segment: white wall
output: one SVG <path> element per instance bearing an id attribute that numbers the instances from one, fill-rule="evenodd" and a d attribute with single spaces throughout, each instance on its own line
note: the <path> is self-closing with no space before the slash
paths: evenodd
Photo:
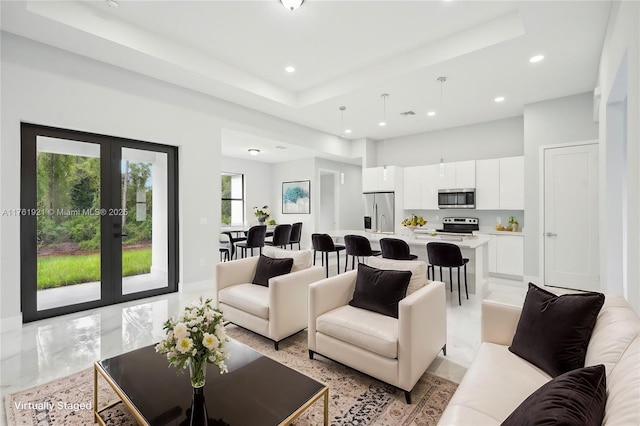
<path id="1" fill-rule="evenodd" d="M 254 206 L 263 207 L 261 206 L 268 205 L 273 213 L 278 208 L 272 185 L 271 186 L 273 165 L 268 163 L 221 156 L 221 171 L 226 172 L 244 174 L 245 198 L 245 221 L 249 226 L 258 222 L 253 211 Z"/>
<path id="2" fill-rule="evenodd" d="M 271 210 L 273 219 L 278 223 L 287 223 L 302 222 L 301 248 L 311 248 L 311 234 L 315 228 L 315 218 L 319 213 L 319 207 L 320 195 L 318 189 L 319 179 L 316 175 L 314 165 L 315 162 L 313 158 L 305 159 L 278 163 L 273 167 L 272 174 L 272 179 L 269 183 L 271 187 L 272 198 L 273 202 Z M 302 181 L 307 180 L 311 181 L 310 186 L 310 214 L 282 214 L 282 183 L 290 181 Z"/>
<path id="3" fill-rule="evenodd" d="M 519 116 L 506 119 L 424 133 L 385 140 L 377 142 L 377 166 L 389 165 L 408 166 L 435 164 L 440 161 L 441 153 L 445 162 L 472 160 L 517 156 L 523 155 L 524 149 L 523 134 L 523 116 Z"/>
<path id="4" fill-rule="evenodd" d="M 0 168 L 3 178 L 0 189 L 0 209 L 14 209 L 20 207 L 20 121 L 179 146 L 179 175 L 180 281 L 182 285 L 211 284 L 218 255 L 217 245 L 220 219 L 220 139 L 223 128 L 232 128 L 291 143 L 299 142 L 319 150 L 327 150 L 338 155 L 345 142 L 339 138 L 147 77 L 2 32 L 1 119 L 2 154 Z M 17 244 L 19 239 L 19 217 L 0 217 L 1 238 L 0 243 L 0 316 L 3 330 L 20 324 L 20 258 Z M 207 219 L 207 225 L 200 225 L 202 217 Z M 205 259 L 204 266 L 200 266 L 200 259 Z"/>
<path id="5" fill-rule="evenodd" d="M 539 151 L 541 146 L 555 144 L 598 139 L 598 125 L 593 121 L 592 96 L 590 92 L 526 105 L 524 111 L 524 140 L 525 174 L 525 251 L 524 273 L 526 276 L 539 277 L 543 274 L 539 269 L 539 238 L 541 233 L 539 211 L 540 194 Z"/>
<path id="6" fill-rule="evenodd" d="M 616 169 L 626 168 L 627 177 L 626 194 L 626 206 L 622 205 L 615 212 L 608 208 L 607 197 L 601 196 L 601 220 L 600 224 L 601 236 L 601 264 L 603 291 L 618 291 L 622 287 L 619 282 L 611 282 L 610 278 L 621 275 L 615 271 L 608 271 L 608 249 L 622 247 L 628 261 L 626 268 L 622 275 L 626 275 L 627 283 L 626 296 L 636 311 L 640 312 L 640 228 L 640 29 L 640 4 L 636 2 L 613 2 L 600 61 L 598 84 L 601 90 L 601 99 L 599 113 L 600 159 L 600 189 L 605 192 L 612 180 L 616 179 Z M 626 137 L 626 151 L 623 155 L 626 166 L 609 161 L 608 156 L 615 152 L 615 147 L 609 146 L 608 138 L 612 134 L 607 130 L 616 123 L 608 123 L 607 108 L 609 104 L 621 102 L 621 97 L 626 95 L 626 129 L 622 132 Z M 627 218 L 627 238 L 615 233 L 611 235 L 606 231 L 623 217 Z M 621 72 L 625 75 L 626 94 L 615 93 L 616 78 Z"/>
<path id="7" fill-rule="evenodd" d="M 336 220 L 338 229 L 363 229 L 363 219 L 364 211 L 362 195 L 362 167 L 357 165 L 332 161 L 316 157 L 315 166 L 318 174 L 324 169 L 340 173 L 344 173 L 344 184 L 341 184 L 339 178 L 336 187 L 336 192 L 338 200 L 338 210 L 339 214 Z M 325 229 L 318 224 L 316 228 L 317 232 L 327 232 L 331 229 Z"/>

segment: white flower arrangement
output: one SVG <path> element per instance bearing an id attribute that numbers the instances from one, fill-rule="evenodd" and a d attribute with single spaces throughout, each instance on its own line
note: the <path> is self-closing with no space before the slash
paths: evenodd
<path id="1" fill-rule="evenodd" d="M 265 205 L 261 208 L 259 208 L 255 206 L 253 207 L 255 216 L 259 221 L 263 221 L 270 217 L 270 211 L 269 207 Z"/>
<path id="2" fill-rule="evenodd" d="M 218 366 L 221 374 L 228 371 L 224 361 L 228 357 L 228 353 L 224 352 L 224 344 L 229 341 L 224 329 L 224 321 L 222 313 L 219 309 L 213 307 L 211 298 L 204 301 L 201 297 L 199 301 L 194 301 L 191 306 L 186 307 L 181 317 L 168 319 L 163 326 L 166 331 L 165 338 L 154 347 L 157 353 L 166 354 L 170 366 L 175 366 L 179 373 L 190 364 L 191 370 L 191 380 L 194 387 L 204 386 L 206 363 L 212 363 Z"/>

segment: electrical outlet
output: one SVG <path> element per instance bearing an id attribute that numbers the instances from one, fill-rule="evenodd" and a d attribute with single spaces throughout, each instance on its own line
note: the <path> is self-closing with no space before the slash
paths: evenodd
<path id="1" fill-rule="evenodd" d="M 436 215 L 435 217 L 435 221 L 438 222 L 439 220 L 439 215 Z"/>
<path id="2" fill-rule="evenodd" d="M 204 258 L 200 258 L 200 266 L 205 266 L 206 260 Z"/>
<path id="3" fill-rule="evenodd" d="M 497 225 L 501 225 L 502 224 L 502 220 L 500 216 L 497 216 L 496 219 L 496 223 Z"/>
<path id="4" fill-rule="evenodd" d="M 207 217 L 200 217 L 200 225 L 206 225 L 208 224 L 208 220 Z"/>

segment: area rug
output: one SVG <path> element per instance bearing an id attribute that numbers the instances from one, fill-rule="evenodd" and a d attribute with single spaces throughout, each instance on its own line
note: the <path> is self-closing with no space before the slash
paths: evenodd
<path id="1" fill-rule="evenodd" d="M 281 342 L 277 352 L 273 347 L 273 342 L 254 333 L 231 325 L 226 328 L 230 336 L 262 353 L 327 385 L 330 389 L 329 416 L 331 425 L 423 426 L 436 424 L 457 387 L 455 383 L 429 373 L 423 375 L 412 391 L 412 404 L 406 404 L 403 392 L 394 387 L 320 356 L 316 356 L 313 361 L 308 358 L 306 330 Z M 60 426 L 64 425 L 81 426 L 92 424 L 93 373 L 91 368 L 76 374 L 42 385 L 8 395 L 5 400 L 8 425 L 31 426 Z M 107 425 L 132 426 L 137 423 L 123 405 L 119 403 L 102 413 Z M 323 420 L 323 405 L 321 400 L 313 405 L 295 421 L 294 425 L 321 425 Z M 100 408 L 110 405 L 119 399 L 104 380 L 99 381 Z"/>

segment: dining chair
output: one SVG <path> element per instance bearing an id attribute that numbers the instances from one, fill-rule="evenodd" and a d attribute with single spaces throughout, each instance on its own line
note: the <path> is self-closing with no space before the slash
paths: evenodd
<path id="1" fill-rule="evenodd" d="M 240 231 L 224 231 L 220 233 L 227 235 L 229 243 L 230 243 L 230 251 L 229 258 L 232 259 L 235 257 L 237 259 L 236 243 L 244 241 L 246 241 L 246 237 L 241 237 L 237 236 Z"/>
<path id="2" fill-rule="evenodd" d="M 289 244 L 291 234 L 292 230 L 292 225 L 288 224 L 280 224 L 275 227 L 273 232 L 273 236 L 271 240 L 265 241 L 265 244 L 273 246 L 278 247 L 286 248 L 286 245 Z"/>
<path id="3" fill-rule="evenodd" d="M 267 227 L 264 225 L 257 225 L 250 228 L 247 233 L 247 237 L 246 241 L 243 241 L 236 244 L 242 251 L 242 258 L 246 257 L 248 249 L 251 249 L 251 256 L 253 256 L 254 248 L 258 248 L 261 255 L 265 242 L 265 236 Z"/>
<path id="4" fill-rule="evenodd" d="M 291 234 L 289 241 L 290 248 L 293 249 L 293 245 L 297 243 L 299 251 L 301 248 L 300 244 L 301 236 L 301 232 L 303 223 L 301 222 L 292 223 Z"/>

